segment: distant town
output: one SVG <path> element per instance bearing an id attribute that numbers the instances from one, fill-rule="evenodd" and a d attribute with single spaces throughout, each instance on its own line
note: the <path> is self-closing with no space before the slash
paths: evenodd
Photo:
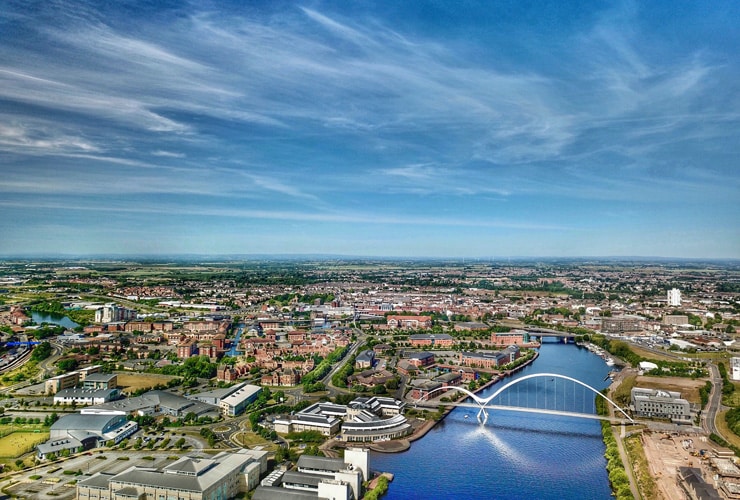
<path id="1" fill-rule="evenodd" d="M 392 489 L 394 472 L 375 469 L 371 454 L 404 452 L 473 395 L 498 386 L 527 365 L 535 366 L 543 342 L 572 343 L 604 359 L 612 382 L 604 394 L 615 406 L 595 406 L 601 416 L 611 489 L 617 498 L 740 498 L 740 389 L 740 264 L 734 262 L 570 260 L 566 261 L 300 260 L 202 261 L 17 259 L 0 261 L 0 489 L 10 497 L 103 499 L 128 498 L 376 499 Z"/>

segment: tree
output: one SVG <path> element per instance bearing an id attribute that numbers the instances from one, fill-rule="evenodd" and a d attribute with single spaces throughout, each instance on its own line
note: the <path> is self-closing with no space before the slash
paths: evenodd
<path id="1" fill-rule="evenodd" d="M 78 364 L 77 360 L 72 358 L 67 358 L 69 359 L 64 359 L 59 361 L 56 366 L 62 373 L 71 372 L 77 368 Z"/>

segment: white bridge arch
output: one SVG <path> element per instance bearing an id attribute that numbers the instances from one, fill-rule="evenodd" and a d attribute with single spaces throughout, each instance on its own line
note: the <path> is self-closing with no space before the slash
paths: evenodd
<path id="1" fill-rule="evenodd" d="M 428 395 L 437 392 L 451 390 L 456 390 L 464 393 L 470 397 L 480 406 L 480 410 L 478 414 L 478 420 L 486 421 L 488 416 L 484 409 L 488 408 L 495 408 L 496 405 L 489 406 L 492 400 L 498 396 L 504 391 L 510 387 L 526 380 L 537 378 L 557 378 L 570 381 L 590 390 L 607 401 L 626 418 L 629 422 L 634 423 L 634 421 L 624 410 L 613 401 L 598 390 L 583 382 L 572 377 L 559 374 L 549 373 L 538 373 L 524 376 L 509 382 L 500 388 L 491 395 L 486 398 L 482 398 L 465 388 L 454 386 L 443 387 L 437 388 L 429 392 Z M 421 398 L 415 402 L 421 402 Z"/>

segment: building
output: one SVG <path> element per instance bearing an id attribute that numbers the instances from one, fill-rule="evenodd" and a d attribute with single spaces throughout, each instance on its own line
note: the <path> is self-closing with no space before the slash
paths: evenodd
<path id="1" fill-rule="evenodd" d="M 681 293 L 679 289 L 674 288 L 667 291 L 667 302 L 670 307 L 680 307 L 682 299 L 681 298 Z"/>
<path id="2" fill-rule="evenodd" d="M 517 345 L 511 345 L 502 351 L 492 352 L 461 352 L 459 356 L 459 361 L 461 365 L 477 368 L 488 368 L 486 369 L 498 368 L 513 362 L 522 355 Z"/>
<path id="3" fill-rule="evenodd" d="M 61 390 L 73 388 L 82 383 L 83 387 L 92 388 L 85 385 L 85 381 L 92 376 L 100 373 L 100 365 L 94 365 L 79 370 L 59 375 L 49 379 L 45 383 L 45 393 L 51 395 L 55 394 Z M 111 389 L 117 387 L 117 378 L 114 374 L 112 378 L 98 378 L 97 380 L 106 382 L 101 382 L 101 387 L 94 388 L 106 388 Z M 91 378 L 96 381 L 95 377 Z"/>
<path id="4" fill-rule="evenodd" d="M 256 400 L 262 388 L 258 386 L 247 384 L 245 384 L 237 390 L 220 400 L 219 405 L 223 414 L 229 416 L 235 416 L 241 414 L 247 406 L 255 400 Z"/>
<path id="5" fill-rule="evenodd" d="M 395 315 L 387 316 L 387 323 L 388 327 L 396 329 L 418 329 L 431 328 L 432 324 L 432 318 L 429 316 L 415 316 Z"/>
<path id="6" fill-rule="evenodd" d="M 338 439 L 348 442 L 366 442 L 383 441 L 405 437 L 412 432 L 412 428 L 403 415 L 397 415 L 386 419 L 382 419 L 372 414 L 365 412 L 361 412 L 354 420 L 342 423 L 341 434 Z"/>
<path id="7" fill-rule="evenodd" d="M 90 388 L 69 388 L 58 391 L 53 398 L 54 404 L 67 405 L 97 405 L 113 401 L 121 397 L 120 389 L 115 388 L 111 389 L 103 388 L 98 389 Z"/>
<path id="8" fill-rule="evenodd" d="M 355 357 L 355 368 L 362 370 L 368 368 L 372 368 L 375 360 L 375 351 L 367 349 L 363 351 Z"/>
<path id="9" fill-rule="evenodd" d="M 719 500 L 723 498 L 713 485 L 705 481 L 702 475 L 702 469 L 698 468 L 679 466 L 676 477 L 676 482 L 681 489 L 686 493 L 687 498 L 705 500 Z"/>
<path id="10" fill-rule="evenodd" d="M 118 305 L 114 303 L 109 303 L 95 311 L 95 323 L 108 323 L 126 321 L 136 318 L 136 311 Z"/>
<path id="11" fill-rule="evenodd" d="M 55 394 L 62 390 L 75 387 L 79 380 L 79 372 L 72 372 L 59 375 L 45 381 L 45 393 L 51 395 Z"/>
<path id="12" fill-rule="evenodd" d="M 642 317 L 631 315 L 622 315 L 624 316 L 604 317 L 602 319 L 601 331 L 605 333 L 612 333 L 617 334 L 627 332 L 635 332 L 641 330 L 641 323 L 644 319 Z"/>
<path id="13" fill-rule="evenodd" d="M 687 315 L 664 315 L 662 322 L 662 324 L 666 325 L 677 326 L 684 326 L 689 324 L 689 319 Z"/>
<path id="14" fill-rule="evenodd" d="M 417 368 L 433 365 L 435 363 L 435 359 L 433 354 L 429 352 L 407 352 L 403 355 L 409 360 L 407 361 Z"/>
<path id="15" fill-rule="evenodd" d="M 107 413 L 115 412 L 127 415 L 148 415 L 157 416 L 161 415 L 171 417 L 180 418 L 192 413 L 199 417 L 203 416 L 218 417 L 220 413 L 218 406 L 197 400 L 195 396 L 187 398 L 166 391 L 157 390 L 148 392 L 140 396 L 123 399 L 86 408 L 81 410 L 82 414 Z"/>
<path id="16" fill-rule="evenodd" d="M 187 456 L 179 459 L 161 469 L 146 468 L 133 466 L 117 474 L 98 473 L 77 483 L 77 499 L 82 500 L 176 499 L 203 500 L 219 499 L 224 500 L 236 497 L 258 486 L 260 476 L 267 471 L 267 451 L 242 449 L 235 452 L 222 452 L 212 457 Z"/>
<path id="17" fill-rule="evenodd" d="M 339 439 L 349 442 L 369 442 L 389 440 L 403 437 L 411 433 L 412 429 L 406 418 L 402 414 L 406 404 L 396 399 L 385 397 L 359 397 L 348 404 L 346 419 L 342 425 L 342 430 Z"/>
<path id="18" fill-rule="evenodd" d="M 319 457 L 315 456 L 301 455 L 297 463 L 297 471 L 277 472 L 270 475 L 255 491 L 252 500 L 310 500 L 323 499 L 346 500 L 363 498 L 363 482 L 369 480 L 369 458 L 367 450 L 358 448 L 346 448 L 343 458 Z"/>
<path id="19" fill-rule="evenodd" d="M 638 417 L 657 418 L 662 418 L 669 419 L 675 423 L 691 423 L 691 411 L 689 402 L 681 397 L 679 392 L 633 387 L 631 391 L 631 396 L 634 415 Z"/>
<path id="20" fill-rule="evenodd" d="M 187 359 L 194 355 L 197 351 L 197 344 L 196 340 L 192 338 L 188 338 L 178 344 L 177 345 L 177 355 L 179 359 Z"/>
<path id="21" fill-rule="evenodd" d="M 82 387 L 85 389 L 113 389 L 117 388 L 117 375 L 113 374 L 98 373 L 94 373 L 86 376 L 82 382 Z"/>
<path id="22" fill-rule="evenodd" d="M 740 357 L 732 357 L 730 364 L 731 367 L 730 374 L 732 380 L 740 380 Z"/>
<path id="23" fill-rule="evenodd" d="M 494 345 L 523 345 L 529 343 L 529 332 L 521 330 L 515 330 L 508 332 L 495 332 L 491 333 L 491 343 Z"/>
<path id="24" fill-rule="evenodd" d="M 454 345 L 454 339 L 448 334 L 416 334 L 408 336 L 411 347 L 420 347 L 424 346 L 433 347 L 450 347 Z"/>
<path id="25" fill-rule="evenodd" d="M 323 402 L 318 402 L 293 415 L 281 416 L 275 418 L 273 422 L 275 432 L 286 434 L 293 432 L 316 431 L 325 436 L 332 436 L 338 433 L 341 426 L 341 417 L 346 416 L 347 410 L 346 406 Z"/>
<path id="26" fill-rule="evenodd" d="M 50 440 L 37 446 L 38 459 L 49 458 L 52 454 L 57 455 L 64 450 L 76 451 L 98 447 L 109 441 L 117 443 L 129 436 L 138 430 L 138 424 L 134 421 L 129 421 L 124 413 L 115 412 L 96 414 L 71 414 L 60 417 L 50 428 Z"/>
<path id="27" fill-rule="evenodd" d="M 415 379 L 409 382 L 410 392 L 409 390 L 408 396 L 411 400 L 420 401 L 426 401 L 430 399 L 431 393 L 441 393 L 442 383 L 437 381 L 433 381 L 428 379 Z"/>

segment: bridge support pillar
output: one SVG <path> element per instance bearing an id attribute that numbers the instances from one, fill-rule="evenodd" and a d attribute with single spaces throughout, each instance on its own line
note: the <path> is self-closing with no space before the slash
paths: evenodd
<path id="1" fill-rule="evenodd" d="M 484 407 L 481 407 L 480 410 L 477 415 L 477 419 L 479 423 L 484 424 L 486 423 L 488 418 L 488 414 L 485 410 Z"/>

